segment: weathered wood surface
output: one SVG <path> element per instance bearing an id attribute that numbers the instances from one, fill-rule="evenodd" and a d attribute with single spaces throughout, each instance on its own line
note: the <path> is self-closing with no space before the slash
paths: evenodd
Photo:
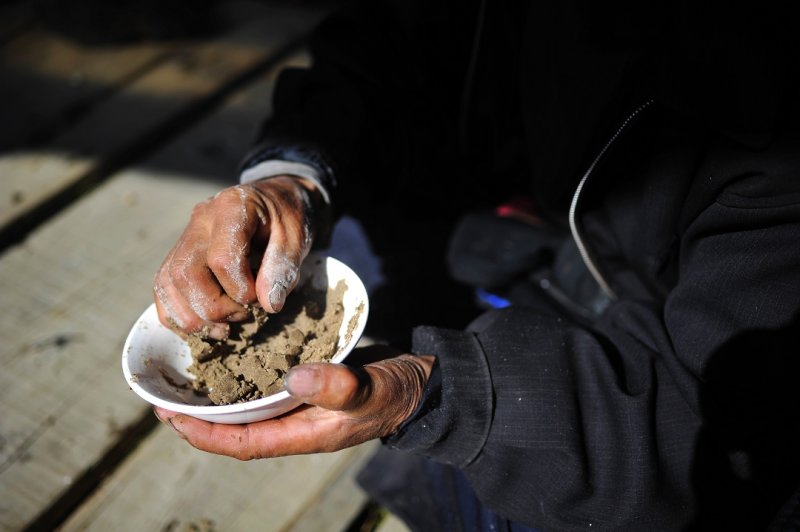
<path id="1" fill-rule="evenodd" d="M 125 335 L 136 317 L 151 302 L 150 287 L 154 269 L 177 237 L 191 205 L 213 193 L 219 188 L 209 183 L 188 185 L 183 179 L 131 171 L 113 179 L 94 193 L 77 202 L 0 259 L 0 291 L 3 295 L 4 318 L 0 323 L 0 335 L 4 340 L 0 356 L 0 409 L 0 526 L 7 530 L 19 530 L 73 490 L 89 488 L 75 485 L 82 475 L 112 450 L 122 432 L 133 425 L 146 413 L 141 402 L 129 391 L 122 378 L 119 360 Z"/>
<path id="2" fill-rule="evenodd" d="M 304 529 L 307 524 L 338 520 L 343 524 L 364 499 L 352 482 L 352 469 L 368 450 L 367 446 L 348 452 L 244 465 L 196 452 L 162 429 L 150 432 L 155 423 L 149 408 L 126 387 L 119 363 L 124 336 L 141 311 L 151 302 L 151 277 L 183 227 L 194 204 L 215 193 L 232 173 L 256 126 L 267 111 L 274 70 L 228 98 L 224 108 L 136 166 L 123 170 L 75 201 L 0 256 L 0 291 L 3 301 L 0 395 L 0 530 L 21 530 L 32 524 L 48 530 L 72 514 L 67 525 L 73 529 L 150 529 L 148 514 L 166 527 L 193 523 L 194 519 L 246 520 L 252 509 L 267 504 L 255 497 L 247 508 L 232 505 L 237 493 L 248 495 L 265 489 L 267 476 L 281 479 L 273 502 L 284 528 Z M 43 183 L 84 162 L 71 156 L 64 159 L 42 156 L 37 162 Z M 192 475 L 213 480 L 221 495 L 216 513 L 207 515 L 199 510 L 211 506 L 201 503 L 209 488 L 200 481 L 179 489 L 176 484 Z M 282 489 L 291 482 L 304 487 L 311 497 L 298 500 L 292 490 Z M 138 518 L 143 528 L 122 525 Z M 156 497 L 157 493 L 176 493 L 173 498 Z M 232 138 L 243 138 L 241 147 L 230 143 Z M 111 476 L 94 492 L 104 474 Z M 145 438 L 132 454 L 128 454 L 140 438 Z M 235 508 L 243 508 L 242 516 L 234 518 Z"/>
<path id="3" fill-rule="evenodd" d="M 358 472 L 366 461 L 378 447 L 378 441 L 372 441 L 355 448 L 357 452 L 355 459 L 346 464 L 346 468 L 340 472 L 333 482 L 329 482 L 315 498 L 307 500 L 304 510 L 295 520 L 282 529 L 288 532 L 327 531 L 335 532 L 341 530 L 345 530 L 351 525 L 368 502 L 368 497 L 356 483 L 355 478 Z"/>
<path id="4" fill-rule="evenodd" d="M 253 11 L 243 24 L 212 40 L 172 45 L 171 51 L 162 53 L 145 46 L 133 51 L 92 52 L 85 58 L 96 78 L 106 76 L 125 83 L 111 91 L 107 98 L 95 98 L 83 113 L 67 126 L 54 128 L 52 138 L 33 148 L 17 148 L 0 167 L 0 233 L 7 241 L 17 238 L 51 211 L 82 192 L 82 188 L 97 182 L 135 158 L 151 150 L 192 121 L 218 99 L 267 68 L 312 28 L 326 11 L 321 9 L 286 9 L 264 5 Z M 21 51 L 14 51 L 7 60 L 15 65 L 24 64 L 30 69 L 36 68 L 39 76 L 66 76 L 81 63 L 82 51 L 63 52 L 59 46 L 25 35 L 40 45 L 28 62 Z M 28 123 L 25 113 L 36 113 L 39 107 L 46 109 L 49 116 L 69 108 L 69 102 L 59 101 L 51 108 L 49 91 L 36 92 L 16 111 L 13 102 L 19 102 L 20 86 L 6 89 L 18 95 L 0 99 L 10 102 L 11 108 L 3 111 L 13 123 Z M 27 179 L 31 169 L 40 167 L 42 152 L 59 154 L 62 171 L 41 173 L 35 181 Z M 132 69 L 106 67 L 132 61 Z M 63 66 L 61 55 L 68 56 L 67 66 Z M 37 49 L 32 44 L 22 50 Z M 14 128 L 4 128 L 13 135 Z M 6 49 L 14 49 L 12 42 Z"/>
<path id="5" fill-rule="evenodd" d="M 161 426 L 63 526 L 62 531 L 155 530 L 184 530 L 193 524 L 221 531 L 335 531 L 345 529 L 362 508 L 367 498 L 352 483 L 353 472 L 374 449 L 375 442 L 329 455 L 314 455 L 245 462 L 198 452 L 176 437 L 169 428 Z"/>
<path id="6" fill-rule="evenodd" d="M 52 135 L 61 128 L 66 128 L 93 106 L 110 96 L 169 56 L 174 55 L 181 46 L 148 42 L 137 43 L 125 46 L 85 46 L 37 27 L 17 36 L 0 49 L 0 113 L 5 123 L 15 126 L 0 128 L 0 148 L 4 149 L 30 146 L 38 140 Z"/>

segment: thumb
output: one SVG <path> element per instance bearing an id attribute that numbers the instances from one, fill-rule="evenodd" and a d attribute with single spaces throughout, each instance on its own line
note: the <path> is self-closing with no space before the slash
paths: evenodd
<path id="1" fill-rule="evenodd" d="M 330 410 L 352 410 L 357 409 L 365 403 L 369 396 L 372 386 L 368 375 L 363 369 L 346 366 L 342 364 L 323 363 L 313 364 L 308 363 L 293 367 L 286 376 L 286 390 L 294 397 L 306 403 L 318 406 Z"/>
<path id="2" fill-rule="evenodd" d="M 256 284 L 257 297 L 263 308 L 270 312 L 279 312 L 283 308 L 287 295 L 296 285 L 299 279 L 299 273 L 305 250 L 298 252 L 286 253 L 290 243 L 285 241 L 281 230 L 273 229 L 269 243 L 263 257 L 261 266 L 257 275 Z"/>
<path id="3" fill-rule="evenodd" d="M 412 414 L 422 397 L 434 360 L 433 356 L 417 356 L 405 354 L 400 356 L 384 360 L 359 368 L 355 368 L 341 364 L 306 364 L 293 367 L 287 376 L 286 387 L 290 394 L 303 401 L 330 410 L 346 411 L 350 415 L 356 417 L 368 417 L 379 415 L 385 418 L 385 424 L 394 428 Z"/>

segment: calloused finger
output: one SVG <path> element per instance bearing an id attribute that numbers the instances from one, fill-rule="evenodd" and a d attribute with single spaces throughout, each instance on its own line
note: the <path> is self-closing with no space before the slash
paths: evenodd
<path id="1" fill-rule="evenodd" d="M 249 316 L 248 310 L 228 296 L 207 267 L 199 263 L 194 263 L 185 267 L 181 276 L 173 279 L 176 287 L 188 302 L 193 312 L 206 322 L 220 323 L 230 321 L 242 321 Z"/>
<path id="2" fill-rule="evenodd" d="M 217 200 L 221 206 L 220 215 L 214 220 L 207 255 L 207 264 L 227 295 L 240 304 L 253 303 L 257 297 L 254 278 L 250 264 L 251 241 L 258 230 L 268 226 L 268 217 L 264 206 L 253 189 L 241 185 L 226 190 L 218 196 Z"/>
<path id="3" fill-rule="evenodd" d="M 256 280 L 256 287 L 259 301 L 266 310 L 273 312 L 279 312 L 282 308 L 288 295 L 298 283 L 300 267 L 310 248 L 310 241 L 305 227 L 298 220 L 286 216 L 281 219 L 272 221 L 269 241 Z"/>
<path id="4" fill-rule="evenodd" d="M 165 267 L 169 282 L 174 286 L 191 309 L 202 321 L 210 323 L 219 323 L 225 321 L 240 321 L 246 318 L 248 313 L 244 307 L 231 299 L 225 292 L 207 265 L 208 243 L 208 229 L 202 224 L 188 226 L 176 245 Z"/>
<path id="5" fill-rule="evenodd" d="M 174 253 L 170 253 L 156 275 L 154 283 L 154 297 L 160 321 L 167 327 L 181 332 L 190 333 L 204 331 L 212 338 L 221 339 L 227 337 L 229 329 L 228 324 L 211 322 L 203 319 L 194 311 L 181 293 L 175 286 L 169 273 L 171 262 L 174 257 Z"/>
<path id="6" fill-rule="evenodd" d="M 207 245 L 201 237 L 190 239 L 182 239 L 177 245 L 169 263 L 166 268 L 169 281 L 181 295 L 193 312 L 203 321 L 215 323 L 226 321 L 239 321 L 246 318 L 248 314 L 246 309 L 227 295 L 218 281 L 206 264 Z"/>

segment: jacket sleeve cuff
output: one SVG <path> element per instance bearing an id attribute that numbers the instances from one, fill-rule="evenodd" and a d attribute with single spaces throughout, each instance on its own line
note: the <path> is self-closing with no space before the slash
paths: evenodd
<path id="1" fill-rule="evenodd" d="M 320 192 L 326 204 L 331 205 L 329 190 L 322 183 L 319 173 L 314 167 L 304 163 L 279 160 L 266 160 L 255 165 L 243 171 L 240 176 L 240 183 L 247 183 L 258 180 L 283 175 L 292 175 L 309 181 L 315 185 Z"/>
<path id="2" fill-rule="evenodd" d="M 337 184 L 333 167 L 320 150 L 297 145 L 265 141 L 250 151 L 240 166 L 240 182 L 243 183 L 279 175 L 294 175 L 312 182 L 317 186 L 327 204 L 331 205 L 332 196 Z"/>
<path id="3" fill-rule="evenodd" d="M 427 456 L 441 462 L 463 467 L 471 463 L 483 449 L 490 430 L 493 408 L 493 398 L 491 378 L 488 365 L 482 348 L 474 334 L 466 332 L 425 327 L 417 327 L 413 334 L 413 352 L 417 354 L 432 354 L 438 357 L 419 408 L 399 430 L 384 440 L 390 447 Z"/>

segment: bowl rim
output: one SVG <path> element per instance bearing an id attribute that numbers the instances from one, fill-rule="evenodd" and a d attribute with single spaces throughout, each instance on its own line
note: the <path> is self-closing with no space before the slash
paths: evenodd
<path id="1" fill-rule="evenodd" d="M 238 413 L 266 409 L 271 406 L 291 399 L 296 400 L 285 389 L 260 399 L 227 405 L 193 405 L 165 400 L 150 393 L 134 379 L 129 366 L 129 353 L 133 340 L 137 333 L 139 322 L 149 313 L 153 313 L 157 316 L 155 303 L 151 303 L 136 319 L 127 336 L 123 347 L 122 362 L 123 373 L 127 383 L 135 393 L 150 403 L 168 410 L 189 415 L 196 414 L 211 416 Z M 332 256 L 310 253 L 303 261 L 319 259 L 330 261 L 349 272 L 352 277 L 358 281 L 357 290 L 363 292 L 361 317 L 353 330 L 349 342 L 327 363 L 339 363 L 347 357 L 361 338 L 366 325 L 369 311 L 369 298 L 363 282 L 355 271 L 346 264 Z"/>

